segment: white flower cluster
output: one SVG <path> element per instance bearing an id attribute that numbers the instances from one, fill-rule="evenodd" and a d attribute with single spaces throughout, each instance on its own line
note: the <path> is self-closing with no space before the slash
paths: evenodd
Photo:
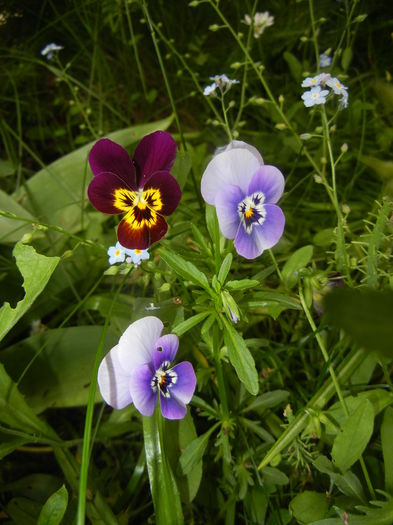
<path id="1" fill-rule="evenodd" d="M 266 28 L 274 24 L 274 17 L 270 15 L 271 14 L 267 11 L 263 12 L 256 12 L 252 20 L 251 15 L 247 14 L 244 17 L 244 23 L 249 26 L 253 25 L 254 38 L 257 39 L 262 35 Z"/>
<path id="2" fill-rule="evenodd" d="M 203 93 L 206 96 L 213 95 L 218 87 L 223 95 L 225 93 L 232 87 L 233 84 L 237 84 L 240 82 L 235 79 L 230 79 L 224 74 L 222 75 L 217 75 L 209 77 L 210 79 L 214 81 L 212 84 L 205 87 Z"/>
<path id="3" fill-rule="evenodd" d="M 348 105 L 348 94 L 347 87 L 336 78 L 327 73 L 322 73 L 314 77 L 308 77 L 302 82 L 301 86 L 304 87 L 311 88 L 310 91 L 303 92 L 302 98 L 306 107 L 310 107 L 312 106 L 326 103 L 326 97 L 332 92 L 327 89 L 321 89 L 328 87 L 337 95 L 341 95 L 339 109 L 346 108 Z"/>
<path id="4" fill-rule="evenodd" d="M 50 60 L 54 57 L 57 52 L 63 49 L 63 46 L 58 45 L 54 43 L 50 43 L 45 46 L 41 51 L 41 55 L 45 57 L 49 60 Z"/>
<path id="5" fill-rule="evenodd" d="M 109 256 L 109 264 L 112 265 L 117 263 L 126 261 L 128 264 L 133 263 L 136 267 L 140 264 L 142 260 L 146 260 L 149 259 L 149 255 L 148 250 L 133 250 L 124 248 L 118 241 L 115 246 L 110 246 L 107 252 Z"/>

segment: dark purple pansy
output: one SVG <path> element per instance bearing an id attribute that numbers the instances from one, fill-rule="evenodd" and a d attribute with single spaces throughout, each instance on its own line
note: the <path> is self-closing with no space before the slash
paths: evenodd
<path id="1" fill-rule="evenodd" d="M 120 338 L 118 345 L 111 349 L 101 363 L 98 372 L 98 383 L 101 394 L 106 403 L 117 409 L 121 409 L 132 403 L 142 415 L 149 416 L 153 414 L 159 398 L 162 415 L 168 419 L 181 419 L 185 417 L 187 410 L 186 406 L 190 401 L 194 393 L 196 385 L 196 377 L 191 363 L 187 361 L 182 362 L 174 366 L 172 364 L 177 352 L 179 343 L 177 335 L 171 334 L 161 336 L 164 324 L 157 318 L 152 316 L 140 319 L 131 324 Z"/>
<path id="2" fill-rule="evenodd" d="M 224 151 L 220 150 L 209 163 L 202 177 L 201 186 L 202 196 L 206 202 L 215 206 L 221 232 L 226 238 L 233 239 L 236 251 L 242 256 L 248 259 L 253 259 L 261 255 L 264 250 L 270 248 L 276 244 L 282 236 L 285 222 L 285 218 L 281 208 L 276 205 L 284 190 L 284 178 L 282 174 L 276 167 L 265 165 L 259 152 L 252 146 L 240 141 L 233 141 Z"/>
<path id="3" fill-rule="evenodd" d="M 89 163 L 94 176 L 88 188 L 88 195 L 91 202 L 98 211 L 109 214 L 125 214 L 117 229 L 117 236 L 120 243 L 124 248 L 144 250 L 160 239 L 166 234 L 168 226 L 163 216 L 172 214 L 176 208 L 181 198 L 181 190 L 175 178 L 171 175 L 170 170 L 173 165 L 176 155 L 177 147 L 175 142 L 169 133 L 162 131 L 157 131 L 144 137 L 137 146 L 132 160 L 124 148 L 109 139 L 100 139 L 92 148 L 89 155 Z"/>

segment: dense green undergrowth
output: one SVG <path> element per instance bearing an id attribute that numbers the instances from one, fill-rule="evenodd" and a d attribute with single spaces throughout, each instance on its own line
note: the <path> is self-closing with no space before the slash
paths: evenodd
<path id="1" fill-rule="evenodd" d="M 372 525 L 393 524 L 393 415 L 392 352 L 393 130 L 391 60 L 392 9 L 387 1 L 305 1 L 233 2 L 209 0 L 182 1 L 5 2 L 0 11 L 1 97 L 0 124 L 0 286 L 3 305 L 0 310 L 0 517 L 3 523 L 17 524 L 238 523 L 257 524 Z M 149 248 L 150 258 L 139 264 L 108 265 L 107 249 L 116 243 L 117 216 L 99 213 L 90 203 L 86 192 L 92 177 L 87 155 L 96 141 L 106 136 L 132 153 L 142 138 L 158 130 L 169 131 L 179 146 L 172 172 L 182 191 L 181 203 L 168 219 L 168 234 Z M 184 419 L 171 421 L 156 415 L 142 417 L 133 404 L 116 411 L 103 403 L 96 381 L 98 364 L 131 323 L 146 316 L 159 317 L 166 332 L 180 337 L 178 360 L 192 362 L 198 384 Z M 287 221 L 280 242 L 255 259 L 245 259 L 220 231 L 215 208 L 204 201 L 200 187 L 203 173 L 215 152 L 236 138 L 258 148 L 266 164 L 276 166 L 285 175 L 285 191 L 279 203 Z M 347 87 L 348 103 L 344 108 L 332 89 L 325 103 L 305 107 L 301 82 L 323 72 Z M 268 10 L 275 20 L 259 35 L 244 16 Z M 62 47 L 50 58 L 39 53 L 51 41 Z M 220 88 L 216 75 L 239 81 Z M 322 52 L 333 59 L 329 66 L 321 67 Z M 214 94 L 203 93 L 213 83 Z"/>

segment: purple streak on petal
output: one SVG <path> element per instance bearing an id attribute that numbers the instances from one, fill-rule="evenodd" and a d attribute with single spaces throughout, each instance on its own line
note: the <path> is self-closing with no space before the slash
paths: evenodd
<path id="1" fill-rule="evenodd" d="M 160 337 L 163 327 L 161 320 L 153 316 L 147 316 L 132 323 L 124 332 L 119 341 L 119 348 L 118 353 L 120 364 L 126 372 L 131 373 L 137 367 L 141 365 L 148 364 L 153 368 L 153 350 L 157 341 Z"/>
<path id="2" fill-rule="evenodd" d="M 130 381 L 130 376 L 122 367 L 119 361 L 118 354 L 118 345 L 116 345 L 103 359 L 99 367 L 97 379 L 99 388 L 102 396 L 105 402 L 116 409 L 121 409 L 132 403 L 132 397 L 129 389 Z"/>
<path id="3" fill-rule="evenodd" d="M 260 226 L 254 228 L 260 240 L 260 244 L 263 245 L 263 249 L 268 249 L 277 244 L 283 234 L 285 223 L 285 216 L 281 208 L 273 204 L 265 204 L 266 216 L 264 223 Z"/>
<path id="4" fill-rule="evenodd" d="M 140 413 L 145 416 L 149 416 L 153 415 L 158 398 L 158 394 L 152 390 L 151 383 L 154 373 L 148 365 L 142 365 L 133 370 L 130 380 L 130 392 L 135 406 Z"/>
<path id="5" fill-rule="evenodd" d="M 173 213 L 177 207 L 181 198 L 182 193 L 179 185 L 175 178 L 167 171 L 161 171 L 154 173 L 149 179 L 144 187 L 144 190 L 151 188 L 160 190 L 163 208 L 158 212 L 163 215 L 169 215 Z"/>
<path id="6" fill-rule="evenodd" d="M 258 236 L 255 235 L 255 228 L 254 226 L 250 234 L 245 231 L 243 226 L 239 225 L 234 244 L 236 250 L 238 254 L 248 259 L 253 259 L 257 257 L 262 253 L 264 248 L 260 245 Z"/>
<path id="7" fill-rule="evenodd" d="M 88 197 L 94 207 L 100 212 L 110 214 L 119 214 L 124 212 L 124 210 L 118 209 L 114 204 L 114 199 L 113 194 L 116 189 L 120 189 L 125 187 L 124 182 L 120 180 L 117 176 L 112 173 L 107 172 L 103 172 L 93 178 L 88 187 Z"/>
<path id="8" fill-rule="evenodd" d="M 246 148 L 234 148 L 217 155 L 210 161 L 202 177 L 201 184 L 201 192 L 204 200 L 210 204 L 215 205 L 216 196 L 220 193 L 222 189 L 228 185 L 234 185 L 239 187 L 246 196 L 248 187 L 254 173 L 261 165 L 255 155 Z"/>
<path id="9" fill-rule="evenodd" d="M 94 176 L 96 176 L 104 172 L 109 172 L 113 173 L 130 189 L 136 189 L 136 173 L 135 168 L 129 155 L 125 149 L 116 143 L 108 139 L 101 139 L 91 148 L 89 155 L 89 163 Z"/>
<path id="10" fill-rule="evenodd" d="M 196 378 L 195 373 L 193 367 L 191 363 L 187 361 L 183 361 L 171 369 L 177 374 L 177 380 L 170 389 L 170 395 L 175 398 L 182 403 L 186 404 L 190 402 L 194 393 L 196 385 Z"/>
<path id="11" fill-rule="evenodd" d="M 160 399 L 161 409 L 162 416 L 167 419 L 174 420 L 183 419 L 187 412 L 187 407 L 175 398 L 167 398 L 161 395 Z"/>
<path id="12" fill-rule="evenodd" d="M 216 197 L 215 201 L 216 211 L 220 229 L 225 238 L 231 239 L 235 238 L 239 225 L 240 220 L 237 208 L 239 204 L 244 198 L 245 196 L 242 191 L 238 186 L 228 185 L 223 187 Z"/>
<path id="13" fill-rule="evenodd" d="M 165 361 L 169 361 L 171 363 L 174 359 L 176 355 L 178 349 L 179 343 L 178 337 L 174 334 L 169 334 L 161 337 L 157 340 L 153 352 L 153 363 L 156 370 L 160 368 L 161 364 Z"/>
<path id="14" fill-rule="evenodd" d="M 142 189 L 151 175 L 158 171 L 170 171 L 175 159 L 177 150 L 177 146 L 170 134 L 164 131 L 157 131 L 146 136 L 141 140 L 135 150 L 133 160 L 137 167 L 138 175 L 138 187 Z"/>
<path id="15" fill-rule="evenodd" d="M 265 198 L 265 203 L 276 203 L 280 198 L 284 190 L 285 182 L 283 175 L 276 167 L 268 165 L 263 165 L 255 172 L 250 182 L 248 189 L 248 196 L 259 191 L 263 191 Z"/>

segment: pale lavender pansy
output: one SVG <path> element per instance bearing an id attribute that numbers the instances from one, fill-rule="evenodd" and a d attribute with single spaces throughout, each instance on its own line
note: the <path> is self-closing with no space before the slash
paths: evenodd
<path id="1" fill-rule="evenodd" d="M 276 167 L 269 165 L 264 165 L 262 157 L 256 148 L 242 141 L 232 141 L 226 149 L 215 155 L 208 165 L 202 177 L 201 186 L 202 196 L 207 203 L 215 206 L 221 232 L 227 239 L 234 239 L 234 247 L 240 255 L 248 259 L 253 259 L 261 255 L 264 250 L 272 247 L 278 242 L 282 235 L 285 222 L 285 217 L 281 209 L 276 204 L 282 195 L 285 183 L 283 175 Z"/>
<path id="2" fill-rule="evenodd" d="M 129 326 L 120 338 L 119 343 L 113 347 L 100 364 L 98 375 L 98 383 L 101 394 L 107 404 L 117 409 L 121 409 L 132 403 L 143 416 L 151 416 L 154 412 L 159 398 L 162 416 L 168 419 L 181 419 L 185 417 L 187 410 L 186 406 L 190 401 L 194 393 L 196 385 L 196 377 L 191 362 L 184 361 L 174 366 L 171 365 L 177 353 L 179 341 L 177 336 L 173 334 L 161 336 L 163 325 L 158 317 L 150 316 L 136 321 Z"/>

